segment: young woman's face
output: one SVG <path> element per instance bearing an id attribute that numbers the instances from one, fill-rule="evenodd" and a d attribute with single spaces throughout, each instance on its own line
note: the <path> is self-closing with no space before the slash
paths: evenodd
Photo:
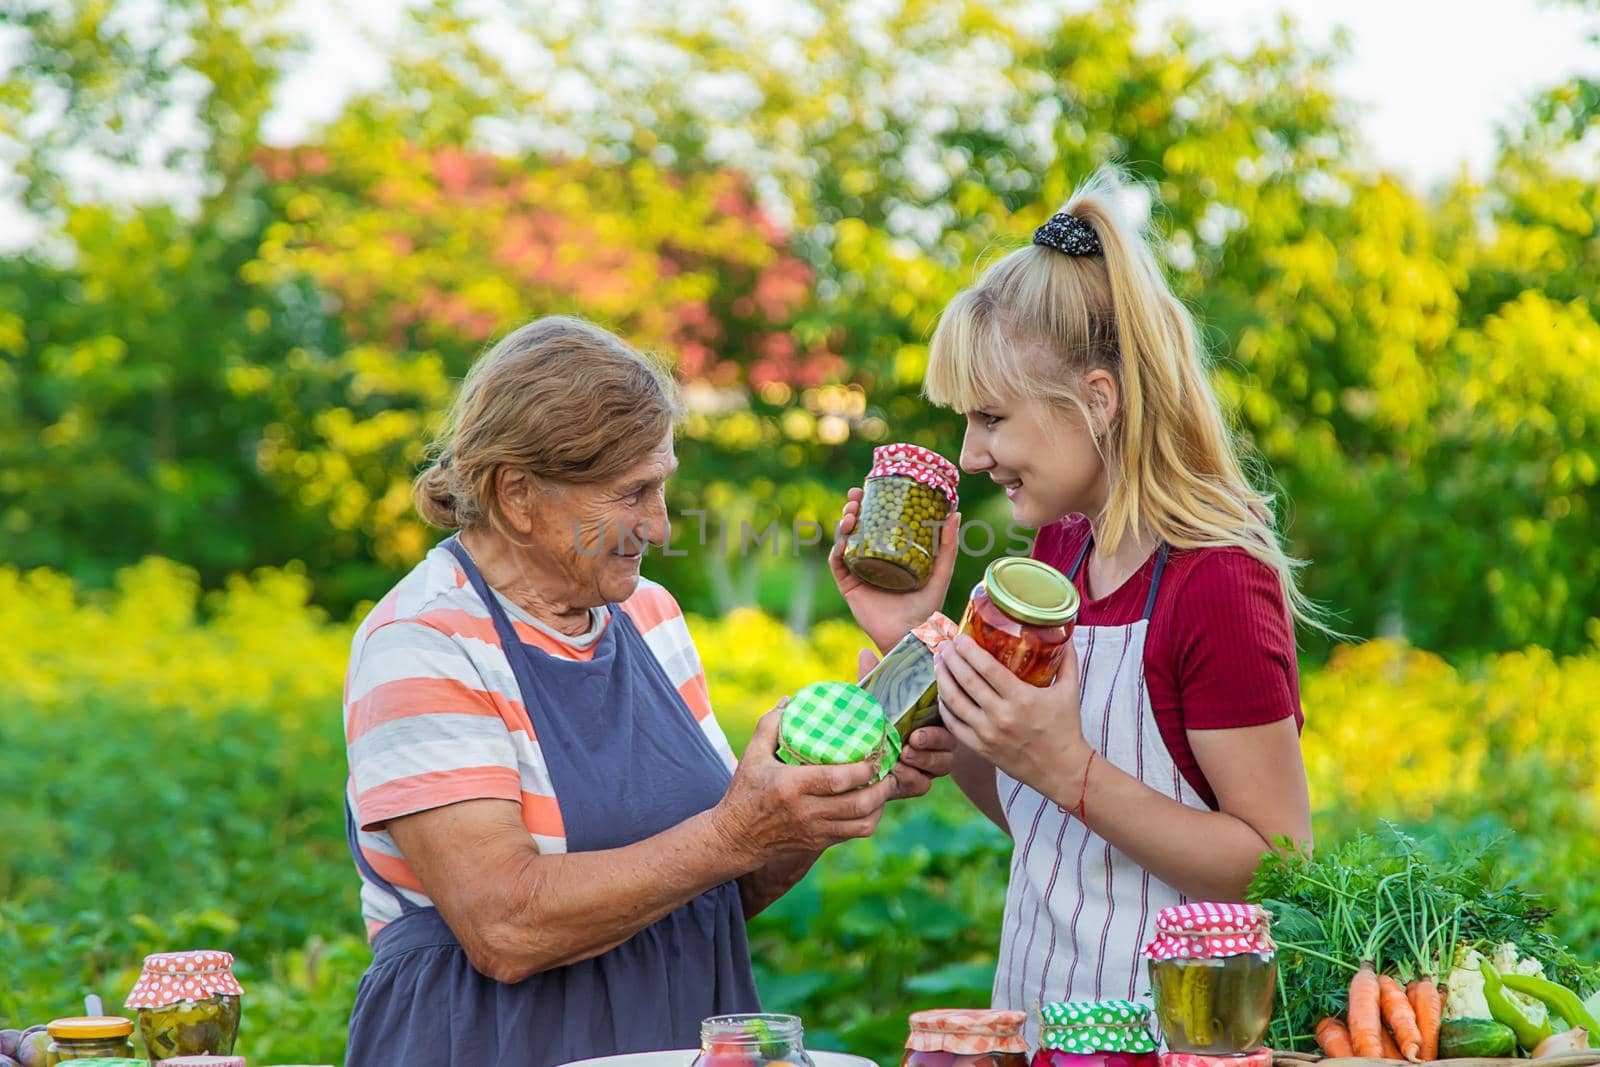
<path id="1" fill-rule="evenodd" d="M 1054 405 L 1038 400 L 1014 397 L 988 404 L 983 409 L 966 413 L 968 422 L 960 458 L 961 469 L 968 474 L 986 474 L 1004 489 L 1013 511 L 1013 521 L 1025 527 L 1043 527 L 1074 513 L 1095 516 L 1105 504 L 1107 489 L 1105 465 L 1082 413 L 1075 408 Z"/>

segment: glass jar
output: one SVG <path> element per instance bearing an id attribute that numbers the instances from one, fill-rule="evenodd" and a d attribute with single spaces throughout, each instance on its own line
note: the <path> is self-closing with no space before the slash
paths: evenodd
<path id="1" fill-rule="evenodd" d="M 134 1023 L 127 1018 L 104 1016 L 59 1018 L 46 1025 L 51 1040 L 47 1052 L 47 1064 L 52 1067 L 62 1062 L 98 1058 L 126 1058 L 134 1055 L 131 1039 Z"/>
<path id="2" fill-rule="evenodd" d="M 943 1009 L 913 1013 L 909 1020 L 910 1030 L 900 1067 L 999 1067 L 1028 1067 L 1027 1048 L 1023 1033 L 1026 1017 L 1024 1012 L 958 1009 Z"/>
<path id="3" fill-rule="evenodd" d="M 797 1016 L 778 1014 L 744 1014 L 706 1018 L 701 1025 L 701 1051 L 691 1067 L 758 1067 L 765 1064 L 788 1064 L 797 1067 L 815 1067 L 814 1062 L 804 1049 L 802 1020 Z"/>
<path id="4" fill-rule="evenodd" d="M 137 1011 L 139 1029 L 152 1065 L 179 1056 L 213 1055 L 226 1056 L 232 1053 L 240 1024 L 242 990 L 232 973 L 233 955 L 216 950 L 153 954 L 145 958 L 143 972 L 124 1005 Z"/>
<path id="5" fill-rule="evenodd" d="M 220 1055 L 216 1056 L 208 1055 L 182 1056 L 162 1061 L 162 1067 L 247 1067 L 246 1059 L 242 1056 Z"/>
<path id="6" fill-rule="evenodd" d="M 1171 1052 L 1195 1055 L 1232 1057 L 1262 1049 L 1276 1003 L 1277 968 L 1267 913 L 1257 905 L 1196 903 L 1164 909 L 1157 916 L 1157 937 L 1145 948 L 1157 1016 L 1167 1044 Z"/>
<path id="7" fill-rule="evenodd" d="M 873 695 L 854 683 L 818 682 L 802 687 L 782 709 L 776 758 L 792 765 L 838 765 L 872 761 L 879 766 L 877 781 L 891 772 L 902 751 L 901 737 L 891 728 L 881 705 Z"/>
<path id="8" fill-rule="evenodd" d="M 1235 1056 L 1210 1056 L 1182 1053 L 1169 1053 L 1162 1055 L 1160 1067 L 1272 1067 L 1274 1060 L 1272 1050 L 1264 1048 L 1252 1053 Z"/>
<path id="9" fill-rule="evenodd" d="M 1053 681 L 1068 648 L 1079 610 L 1079 598 L 1076 588 L 1064 574 L 1042 561 L 1021 557 L 1006 557 L 991 562 L 983 579 L 974 588 L 960 628 L 1020 679 L 1034 686 L 1047 686 Z"/>
<path id="10" fill-rule="evenodd" d="M 1150 1030 L 1150 1009 L 1142 1004 L 1121 1000 L 1056 1003 L 1044 1005 L 1041 1010 L 1041 1044 L 1032 1061 L 1032 1067 L 1159 1067 L 1158 1045 Z"/>
<path id="11" fill-rule="evenodd" d="M 955 466 L 937 453 L 911 444 L 891 444 L 874 449 L 874 463 L 866 480 L 856 527 L 847 539 L 842 560 L 853 575 L 873 586 L 895 592 L 907 592 L 922 588 L 931 575 L 943 523 L 958 504 L 956 487 L 960 476 Z"/>
<path id="12" fill-rule="evenodd" d="M 937 611 L 898 642 L 860 682 L 860 687 L 878 700 L 898 742 L 908 742 L 911 734 L 921 727 L 940 724 L 934 654 L 941 644 L 956 637 L 958 633 L 955 623 L 941 613 Z"/>

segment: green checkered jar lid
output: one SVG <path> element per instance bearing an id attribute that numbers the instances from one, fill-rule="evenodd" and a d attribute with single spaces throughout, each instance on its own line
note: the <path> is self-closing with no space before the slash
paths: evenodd
<path id="1" fill-rule="evenodd" d="M 1109 1052 L 1154 1053 L 1158 1046 L 1149 1026 L 1151 1013 L 1148 1005 L 1124 1000 L 1053 1002 L 1041 1008 L 1041 1043 L 1045 1048 L 1077 1054 L 1091 1054 Z"/>
<path id="2" fill-rule="evenodd" d="M 781 719 L 778 759 L 794 765 L 835 765 L 875 760 L 880 764 L 880 778 L 889 772 L 899 757 L 902 744 L 897 732 L 890 728 L 882 706 L 874 696 L 853 683 L 819 682 L 805 686 L 795 694 L 784 709 Z"/>

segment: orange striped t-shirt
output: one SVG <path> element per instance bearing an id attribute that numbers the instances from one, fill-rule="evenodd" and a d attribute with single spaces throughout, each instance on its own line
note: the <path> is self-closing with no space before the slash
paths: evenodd
<path id="1" fill-rule="evenodd" d="M 349 769 L 348 796 L 358 824 L 358 845 L 371 867 L 414 904 L 432 905 L 384 826 L 388 820 L 461 801 L 490 798 L 520 802 L 527 831 L 544 855 L 566 852 L 566 838 L 554 789 L 519 689 L 485 605 L 448 549 L 436 547 L 371 611 L 356 632 L 343 696 Z M 710 707 L 704 671 L 676 600 L 661 586 L 645 579 L 622 605 L 717 751 L 732 766 L 736 759 Z M 603 610 L 595 614 L 596 629 L 583 638 L 567 638 L 542 625 L 515 604 L 496 595 L 521 639 L 553 655 L 587 661 L 607 621 Z M 361 901 L 369 938 L 401 912 L 392 895 L 363 878 Z"/>

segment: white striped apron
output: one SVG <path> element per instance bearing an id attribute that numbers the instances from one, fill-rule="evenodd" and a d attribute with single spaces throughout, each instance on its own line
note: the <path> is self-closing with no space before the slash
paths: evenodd
<path id="1" fill-rule="evenodd" d="M 1055 1001 L 1143 998 L 1150 983 L 1140 952 L 1153 933 L 1153 917 L 1161 908 L 1186 902 L 1187 898 L 1146 871 L 1051 800 L 999 770 L 997 784 L 1014 843 L 992 1007 L 1028 1011 L 1028 1042 L 1037 1045 L 1037 1006 Z M 1147 630 L 1169 553 L 1164 544 L 1158 552 L 1149 594 L 1140 620 L 1124 626 L 1078 626 L 1072 636 L 1080 665 L 1082 734 L 1102 758 L 1161 794 L 1199 811 L 1209 808 L 1182 777 L 1159 731 L 1145 684 L 1143 657 Z M 1068 574 L 1075 579 L 1091 546 L 1087 541 Z"/>

